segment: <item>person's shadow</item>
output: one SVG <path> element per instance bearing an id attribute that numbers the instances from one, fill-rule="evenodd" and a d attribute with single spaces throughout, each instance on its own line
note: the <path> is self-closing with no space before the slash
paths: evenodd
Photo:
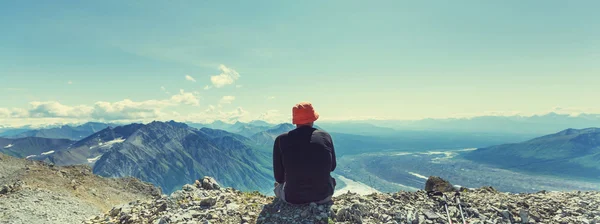
<path id="1" fill-rule="evenodd" d="M 272 202 L 263 206 L 263 209 L 257 219 L 257 224 L 293 223 L 308 224 L 308 223 L 317 224 L 324 224 L 333 223 L 335 214 L 330 210 L 333 205 L 333 201 L 323 204 L 318 205 L 314 204 L 298 205 L 291 204 L 284 202 L 277 198 L 275 198 Z"/>

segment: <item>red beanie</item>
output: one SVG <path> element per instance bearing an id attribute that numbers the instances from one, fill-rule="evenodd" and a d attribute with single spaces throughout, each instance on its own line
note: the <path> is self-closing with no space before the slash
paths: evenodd
<path id="1" fill-rule="evenodd" d="M 311 103 L 307 102 L 302 102 L 300 103 L 295 105 L 292 110 L 293 114 L 293 124 L 307 124 L 315 121 L 319 118 L 319 114 L 315 111 Z"/>

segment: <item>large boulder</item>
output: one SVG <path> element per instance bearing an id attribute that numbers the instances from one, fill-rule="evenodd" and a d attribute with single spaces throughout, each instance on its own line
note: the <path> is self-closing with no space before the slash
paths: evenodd
<path id="1" fill-rule="evenodd" d="M 430 176 L 425 185 L 425 191 L 433 191 L 446 192 L 450 192 L 455 191 L 455 189 L 451 183 L 439 177 L 435 176 Z"/>
<path id="2" fill-rule="evenodd" d="M 196 185 L 199 189 L 200 188 L 207 190 L 218 190 L 221 188 L 220 186 L 215 179 L 211 177 L 205 176 L 200 180 L 196 181 Z"/>

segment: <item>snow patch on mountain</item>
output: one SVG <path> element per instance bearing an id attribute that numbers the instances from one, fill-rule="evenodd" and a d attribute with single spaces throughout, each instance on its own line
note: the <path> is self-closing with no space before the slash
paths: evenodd
<path id="1" fill-rule="evenodd" d="M 407 172 L 410 174 L 416 177 L 427 180 L 428 179 L 427 177 L 417 173 L 411 172 Z"/>
<path id="2" fill-rule="evenodd" d="M 121 143 L 125 141 L 126 140 L 122 138 L 118 138 L 110 141 L 104 142 L 99 142 L 97 146 L 93 146 L 89 148 L 92 149 L 94 149 L 99 147 L 102 148 L 111 148 L 114 144 L 119 143 Z"/>
<path id="3" fill-rule="evenodd" d="M 101 158 L 102 155 L 100 155 L 98 156 L 93 158 L 89 158 L 87 159 L 88 163 L 92 163 L 96 162 L 99 158 Z"/>
<path id="4" fill-rule="evenodd" d="M 52 150 L 45 152 L 41 153 L 41 155 L 47 155 L 52 154 L 56 151 L 53 150 Z"/>

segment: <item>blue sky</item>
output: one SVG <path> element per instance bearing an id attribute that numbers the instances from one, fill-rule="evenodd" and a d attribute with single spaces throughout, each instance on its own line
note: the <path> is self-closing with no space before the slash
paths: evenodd
<path id="1" fill-rule="evenodd" d="M 301 101 L 312 101 L 324 120 L 337 120 L 366 118 L 411 119 L 434 117 L 472 116 L 484 114 L 535 114 L 554 110 L 597 112 L 600 80 L 600 18 L 598 1 L 474 1 L 467 1 L 220 1 L 13 1 L 3 3 L 0 12 L 0 123 L 14 124 L 95 120 L 174 120 L 202 121 L 214 119 L 235 120 L 262 119 L 287 122 L 292 105 Z"/>

